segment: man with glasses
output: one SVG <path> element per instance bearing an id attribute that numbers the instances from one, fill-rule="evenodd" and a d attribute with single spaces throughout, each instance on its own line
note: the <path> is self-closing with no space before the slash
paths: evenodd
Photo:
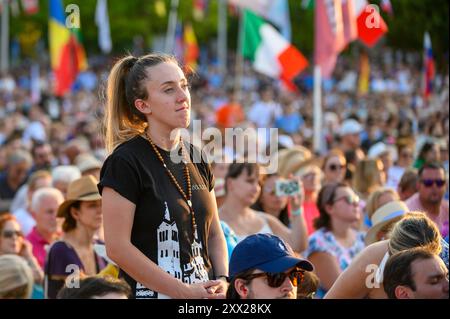
<path id="1" fill-rule="evenodd" d="M 444 200 L 446 181 L 444 168 L 438 163 L 427 163 L 419 171 L 418 192 L 411 197 L 405 202 L 411 211 L 422 211 L 426 213 L 428 217 L 434 221 L 440 230 L 443 237 L 445 238 L 448 234 L 449 210 L 449 202 Z"/>
<path id="2" fill-rule="evenodd" d="M 227 293 L 227 299 L 297 299 L 297 286 L 301 284 L 304 272 L 313 270 L 313 266 L 309 261 L 297 258 L 290 246 L 278 237 L 270 234 L 255 234 L 249 236 L 237 245 L 233 251 L 230 261 L 229 269 L 231 281 Z"/>

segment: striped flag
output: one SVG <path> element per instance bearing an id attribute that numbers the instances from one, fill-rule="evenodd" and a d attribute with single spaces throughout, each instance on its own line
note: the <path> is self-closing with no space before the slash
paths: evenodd
<path id="1" fill-rule="evenodd" d="M 423 73 L 423 85 L 422 83 L 423 91 L 423 97 L 427 102 L 433 91 L 433 84 L 435 76 L 435 64 L 433 55 L 431 39 L 429 33 L 425 31 L 424 40 L 424 50 Z"/>
<path id="2" fill-rule="evenodd" d="M 84 49 L 81 42 L 81 33 L 79 28 L 67 28 L 63 5 L 61 0 L 50 0 L 49 39 L 51 66 L 55 76 L 56 85 L 54 95 L 61 96 L 70 91 L 72 85 L 76 79 L 79 72 L 87 69 L 87 61 Z"/>
<path id="3" fill-rule="evenodd" d="M 230 3 L 243 9 L 247 9 L 262 17 L 268 21 L 272 23 L 279 29 L 281 34 L 289 41 L 291 40 L 291 26 L 290 19 L 289 6 L 287 0 L 229 0 Z"/>
<path id="4" fill-rule="evenodd" d="M 285 85 L 292 90 L 296 90 L 293 82 L 298 75 L 308 66 L 308 62 L 305 57 L 272 26 L 262 18 L 251 11 L 244 10 L 244 35 L 243 56 L 251 60 L 255 70 L 270 77 L 282 80 Z"/>
<path id="5" fill-rule="evenodd" d="M 191 23 L 187 23 L 184 28 L 184 64 L 188 71 L 195 71 L 197 68 L 197 61 L 199 57 L 200 53 L 193 27 Z"/>

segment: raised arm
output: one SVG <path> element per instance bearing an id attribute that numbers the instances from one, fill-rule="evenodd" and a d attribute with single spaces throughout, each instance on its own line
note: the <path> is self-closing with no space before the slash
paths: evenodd
<path id="1" fill-rule="evenodd" d="M 173 298 L 183 299 L 188 298 L 211 298 L 216 296 L 208 293 L 207 289 L 218 284 L 209 282 L 207 283 L 188 285 L 170 275 L 149 259 L 131 243 L 131 233 L 135 210 L 135 204 L 125 198 L 111 188 L 104 187 L 102 195 L 102 211 L 104 219 L 105 244 L 108 257 L 112 259 L 118 266 L 137 281 L 141 283 L 148 288 Z"/>

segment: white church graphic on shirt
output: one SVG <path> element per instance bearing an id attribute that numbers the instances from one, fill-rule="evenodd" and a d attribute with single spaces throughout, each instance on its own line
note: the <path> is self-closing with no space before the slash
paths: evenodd
<path id="1" fill-rule="evenodd" d="M 177 225 L 175 221 L 171 219 L 170 212 L 168 208 L 167 202 L 165 202 L 165 211 L 164 218 L 157 230 L 158 266 L 174 277 L 181 280 L 185 283 L 189 284 L 205 282 L 209 279 L 207 271 L 206 271 L 202 254 L 203 249 L 201 241 L 199 240 L 197 231 L 195 231 L 194 237 L 194 241 L 191 245 L 192 260 L 188 263 L 183 265 L 183 271 L 181 268 L 180 251 L 179 234 Z M 154 298 L 156 293 L 137 282 L 136 289 L 136 298 Z M 158 292 L 158 299 L 168 299 L 169 297 Z"/>

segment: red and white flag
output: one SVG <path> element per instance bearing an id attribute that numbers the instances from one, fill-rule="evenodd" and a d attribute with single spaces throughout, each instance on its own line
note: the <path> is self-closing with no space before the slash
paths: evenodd
<path id="1" fill-rule="evenodd" d="M 381 16 L 378 7 L 374 5 L 369 4 L 367 0 L 354 0 L 355 6 L 355 12 L 357 17 L 358 35 L 359 40 L 369 47 L 373 47 L 381 38 L 388 30 L 387 25 Z"/>
<path id="2" fill-rule="evenodd" d="M 320 66 L 323 78 L 330 78 L 335 67 L 338 55 L 345 46 L 342 12 L 342 5 L 340 0 L 317 0 L 315 4 L 315 64 Z"/>
<path id="3" fill-rule="evenodd" d="M 354 0 L 342 0 L 342 15 L 343 19 L 344 37 L 344 47 L 358 38 L 358 32 L 357 21 L 355 11 Z"/>

